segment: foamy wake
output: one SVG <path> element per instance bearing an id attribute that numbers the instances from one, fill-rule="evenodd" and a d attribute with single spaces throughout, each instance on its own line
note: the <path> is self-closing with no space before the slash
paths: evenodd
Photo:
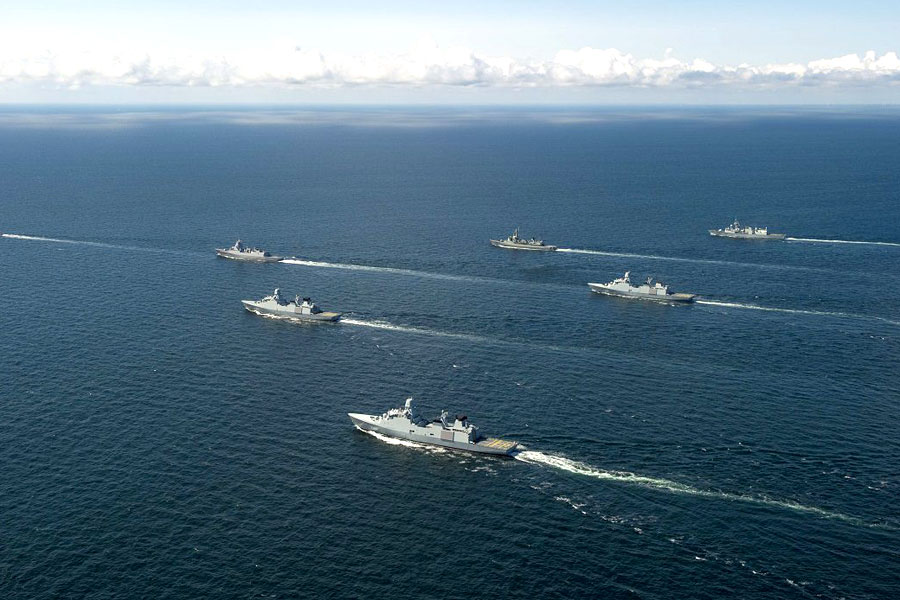
<path id="1" fill-rule="evenodd" d="M 342 318 L 340 322 L 344 324 L 367 327 L 377 329 L 422 335 L 460 339 L 484 343 L 499 343 L 498 340 L 481 336 L 466 334 L 448 332 L 430 329 L 408 326 L 396 325 L 382 320 L 369 321 L 352 318 Z"/>
<path id="2" fill-rule="evenodd" d="M 446 274 L 421 271 L 390 267 L 382 267 L 344 263 L 333 263 L 307 260 L 296 258 L 287 258 L 280 261 L 281 263 L 288 264 L 321 268 L 327 268 L 368 272 L 387 273 L 418 277 L 444 280 L 465 281 L 484 281 L 495 282 L 496 280 L 481 277 Z"/>
<path id="3" fill-rule="evenodd" d="M 481 342 L 494 341 L 483 337 L 464 334 L 458 334 L 422 328 L 396 325 L 385 321 L 369 321 L 345 317 L 337 321 L 342 324 L 367 327 L 376 329 L 429 336 L 446 337 L 462 339 Z M 331 324 L 331 322 L 317 321 L 306 321 L 289 316 L 283 315 L 275 315 L 257 311 L 249 307 L 247 310 L 259 316 L 275 320 L 282 320 L 302 324 Z"/>
<path id="4" fill-rule="evenodd" d="M 708 259 L 696 259 L 692 258 L 639 254 L 568 248 L 558 248 L 559 252 L 616 257 L 691 263 L 700 264 L 707 264 L 724 265 L 770 269 L 809 271 L 827 271 L 826 269 L 789 265 L 749 263 Z"/>
<path id="5" fill-rule="evenodd" d="M 625 483 L 673 493 L 777 507 L 816 515 L 823 518 L 835 519 L 861 525 L 871 525 L 858 518 L 791 501 L 777 500 L 759 496 L 753 496 L 695 488 L 691 486 L 665 479 L 643 476 L 628 472 L 602 470 L 580 462 L 561 456 L 534 451 L 520 451 L 514 456 L 518 460 L 532 464 L 539 464 L 576 474 L 601 480 Z"/>
<path id="6" fill-rule="evenodd" d="M 364 429 L 356 426 L 358 430 L 374 437 L 385 443 L 391 445 L 402 446 L 428 452 L 439 454 L 445 453 L 448 451 L 442 447 L 419 443 L 411 441 L 392 437 L 373 431 Z"/>
<path id="7" fill-rule="evenodd" d="M 890 242 L 866 241 L 837 240 L 831 239 L 803 238 L 787 237 L 784 240 L 802 242 L 823 243 L 844 244 L 872 245 L 900 247 L 900 243 Z"/>
<path id="8" fill-rule="evenodd" d="M 749 263 L 733 263 L 728 261 L 724 261 L 707 259 L 696 259 L 655 255 L 648 255 L 632 253 L 625 253 L 583 249 L 567 248 L 559 248 L 557 252 L 594 255 L 629 258 L 633 258 L 682 262 L 720 264 L 751 264 Z M 766 265 L 752 265 L 755 266 L 768 266 Z"/>
<path id="9" fill-rule="evenodd" d="M 583 503 L 578 503 L 571 499 L 565 496 L 557 496 L 553 498 L 558 501 L 562 502 L 568 505 L 575 510 L 579 512 L 583 515 L 587 515 L 588 513 L 582 509 L 587 504 Z"/>
<path id="10" fill-rule="evenodd" d="M 721 302 L 709 300 L 695 300 L 696 304 L 761 311 L 819 316 L 827 316 L 831 317 L 873 320 L 882 322 L 897 326 L 900 326 L 900 321 L 895 321 L 884 317 L 832 311 L 821 311 L 772 307 L 766 307 L 752 304 L 748 304 L 728 302 Z"/>
<path id="11" fill-rule="evenodd" d="M 681 262 L 705 265 L 726 265 L 734 267 L 748 267 L 756 269 L 774 269 L 792 271 L 809 271 L 827 273 L 833 272 L 829 269 L 824 269 L 816 267 L 804 267 L 796 265 L 783 265 L 756 263 L 746 263 L 729 260 L 716 260 L 708 258 L 685 258 L 681 256 L 661 256 L 657 254 L 635 254 L 627 252 L 607 252 L 600 250 L 583 250 L 579 248 L 559 248 L 557 252 L 569 252 L 573 254 L 594 254 L 598 256 L 614 256 L 620 258 L 637 258 L 647 260 L 662 260 L 674 262 Z"/>
<path id="12" fill-rule="evenodd" d="M 127 250 L 134 250 L 147 252 L 184 254 L 184 251 L 136 246 L 121 245 L 99 242 L 46 237 L 7 233 L 1 233 L 0 237 L 21 240 L 81 245 L 105 248 Z"/>

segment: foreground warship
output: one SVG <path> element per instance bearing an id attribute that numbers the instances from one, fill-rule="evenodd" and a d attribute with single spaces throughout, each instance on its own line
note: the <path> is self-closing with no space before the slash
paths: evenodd
<path id="1" fill-rule="evenodd" d="M 268 252 L 255 247 L 251 248 L 245 247 L 239 238 L 231 248 L 217 248 L 216 252 L 218 256 L 232 259 L 259 262 L 275 262 L 280 261 L 282 257 L 273 255 Z"/>
<path id="2" fill-rule="evenodd" d="M 476 426 L 469 423 L 466 415 L 460 415 L 451 421 L 444 410 L 439 417 L 431 421 L 419 415 L 412 403 L 412 398 L 408 398 L 403 407 L 391 409 L 381 415 L 371 415 L 355 413 L 347 413 L 351 420 L 357 428 L 411 441 L 486 454 L 509 456 L 518 446 L 518 442 L 513 441 L 482 437 Z"/>
<path id="3" fill-rule="evenodd" d="M 510 249 L 540 251 L 553 251 L 557 250 L 557 246 L 547 245 L 543 241 L 534 238 L 526 239 L 519 237 L 518 232 L 518 228 L 516 228 L 513 233 L 505 239 L 501 240 L 491 239 L 490 242 L 492 246 Z"/>
<path id="4" fill-rule="evenodd" d="M 723 229 L 713 229 L 709 230 L 710 235 L 720 237 L 724 237 L 742 239 L 766 239 L 781 240 L 785 238 L 785 234 L 777 233 L 769 233 L 767 227 L 760 228 L 749 226 L 741 226 L 737 218 L 733 223 Z"/>
<path id="5" fill-rule="evenodd" d="M 280 290 L 276 288 L 273 294 L 265 297 L 259 301 L 247 300 L 241 301 L 246 309 L 257 314 L 275 316 L 306 321 L 336 321 L 341 317 L 341 313 L 335 312 L 325 312 L 321 310 L 308 298 L 301 298 L 297 295 L 293 301 L 285 301 L 280 295 Z"/>
<path id="6" fill-rule="evenodd" d="M 636 298 L 667 302 L 689 303 L 694 301 L 697 295 L 691 294 L 670 292 L 667 286 L 658 281 L 653 284 L 651 276 L 647 278 L 646 283 L 636 286 L 630 282 L 630 271 L 625 273 L 623 277 L 618 278 L 608 283 L 587 283 L 591 290 L 597 293 L 623 297 Z"/>

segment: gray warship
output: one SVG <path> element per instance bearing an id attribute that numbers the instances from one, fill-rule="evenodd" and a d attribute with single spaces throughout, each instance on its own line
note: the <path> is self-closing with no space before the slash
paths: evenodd
<path id="1" fill-rule="evenodd" d="M 736 218 L 733 223 L 723 229 L 714 229 L 708 230 L 711 236 L 741 239 L 759 239 L 782 240 L 785 238 L 785 234 L 777 233 L 769 233 L 767 228 L 764 227 L 742 226 Z"/>
<path id="2" fill-rule="evenodd" d="M 689 303 L 695 301 L 696 295 L 692 294 L 670 292 L 667 286 L 658 281 L 653 283 L 651 276 L 647 278 L 646 283 L 636 286 L 631 284 L 629 271 L 622 276 L 608 283 L 587 283 L 591 290 L 597 293 L 623 297 L 644 299 L 665 302 Z"/>
<path id="3" fill-rule="evenodd" d="M 557 246 L 547 245 L 544 241 L 533 238 L 527 239 L 519 237 L 518 232 L 518 228 L 516 228 L 513 233 L 503 240 L 493 239 L 490 240 L 491 245 L 496 247 L 519 250 L 542 251 L 554 251 L 558 249 Z"/>
<path id="4" fill-rule="evenodd" d="M 280 290 L 276 288 L 273 294 L 265 297 L 259 301 L 245 300 L 240 301 L 248 311 L 262 315 L 266 315 L 305 321 L 337 321 L 343 313 L 333 312 L 325 312 L 321 310 L 308 298 L 301 298 L 297 295 L 293 301 L 287 301 L 281 297 Z"/>
<path id="5" fill-rule="evenodd" d="M 245 246 L 239 238 L 231 248 L 217 248 L 216 252 L 218 256 L 231 259 L 258 262 L 279 262 L 283 257 L 273 255 L 268 252 L 255 247 L 249 248 Z"/>
<path id="6" fill-rule="evenodd" d="M 475 426 L 470 423 L 465 415 L 460 415 L 451 421 L 446 410 L 439 417 L 430 421 L 418 414 L 412 402 L 412 398 L 408 398 L 403 407 L 391 409 L 381 415 L 371 415 L 355 413 L 347 413 L 353 423 L 360 430 L 372 431 L 389 436 L 426 444 L 485 454 L 508 456 L 518 447 L 518 443 L 514 441 L 483 437 Z"/>

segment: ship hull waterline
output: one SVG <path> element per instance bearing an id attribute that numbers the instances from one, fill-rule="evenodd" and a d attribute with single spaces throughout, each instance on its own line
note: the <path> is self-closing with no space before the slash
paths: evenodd
<path id="1" fill-rule="evenodd" d="M 515 450 L 519 449 L 518 444 L 513 442 L 505 442 L 499 447 L 492 447 L 486 444 L 493 442 L 504 442 L 500 440 L 485 440 L 472 444 L 441 439 L 434 436 L 426 436 L 381 426 L 373 420 L 373 416 L 359 413 L 348 413 L 349 418 L 358 429 L 365 431 L 372 431 L 386 436 L 410 441 L 427 445 L 436 446 L 456 450 L 503 457 L 511 457 Z"/>
<path id="2" fill-rule="evenodd" d="M 758 235 L 739 233 L 728 233 L 716 230 L 709 230 L 710 236 L 735 239 L 762 240 L 784 240 L 787 234 L 773 233 L 775 234 Z"/>
<path id="3" fill-rule="evenodd" d="M 680 293 L 664 295 L 655 295 L 636 293 L 631 293 L 608 289 L 596 284 L 588 284 L 591 291 L 598 294 L 631 299 L 638 299 L 664 303 L 671 303 L 686 304 L 693 303 L 697 296 L 693 294 Z"/>
<path id="4" fill-rule="evenodd" d="M 279 311 L 270 309 L 256 305 L 253 301 L 241 300 L 242 304 L 247 311 L 262 316 L 269 316 L 298 321 L 311 322 L 333 322 L 338 321 L 341 317 L 343 313 L 329 312 L 324 312 L 311 315 L 306 315 L 284 311 Z"/>
<path id="5" fill-rule="evenodd" d="M 538 251 L 556 251 L 558 247 L 549 245 L 539 246 L 532 246 L 524 244 L 509 244 L 500 240 L 492 240 L 490 242 L 492 246 L 500 248 L 515 250 Z"/>
<path id="6" fill-rule="evenodd" d="M 264 263 L 279 262 L 284 257 L 276 256 L 260 257 L 248 256 L 222 249 L 216 249 L 216 252 L 219 257 L 235 260 L 249 262 L 259 262 Z"/>

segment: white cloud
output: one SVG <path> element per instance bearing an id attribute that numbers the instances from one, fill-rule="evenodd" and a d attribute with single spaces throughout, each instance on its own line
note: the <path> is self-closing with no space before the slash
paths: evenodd
<path id="1" fill-rule="evenodd" d="M 801 63 L 729 66 L 698 59 L 688 61 L 675 58 L 671 49 L 660 59 L 640 59 L 614 48 L 598 49 L 560 50 L 551 60 L 544 60 L 482 55 L 465 48 L 442 48 L 426 41 L 405 54 L 374 54 L 360 55 L 324 54 L 316 50 L 285 45 L 215 56 L 173 51 L 119 51 L 109 48 L 74 51 L 17 52 L 11 48 L 0 48 L 0 90 L 3 84 L 36 84 L 75 89 L 87 86 L 195 86 L 230 87 L 265 86 L 273 87 L 432 86 L 485 86 L 505 88 L 537 88 L 588 86 L 653 87 L 746 87 L 900 85 L 900 60 L 896 52 L 855 54 Z"/>

